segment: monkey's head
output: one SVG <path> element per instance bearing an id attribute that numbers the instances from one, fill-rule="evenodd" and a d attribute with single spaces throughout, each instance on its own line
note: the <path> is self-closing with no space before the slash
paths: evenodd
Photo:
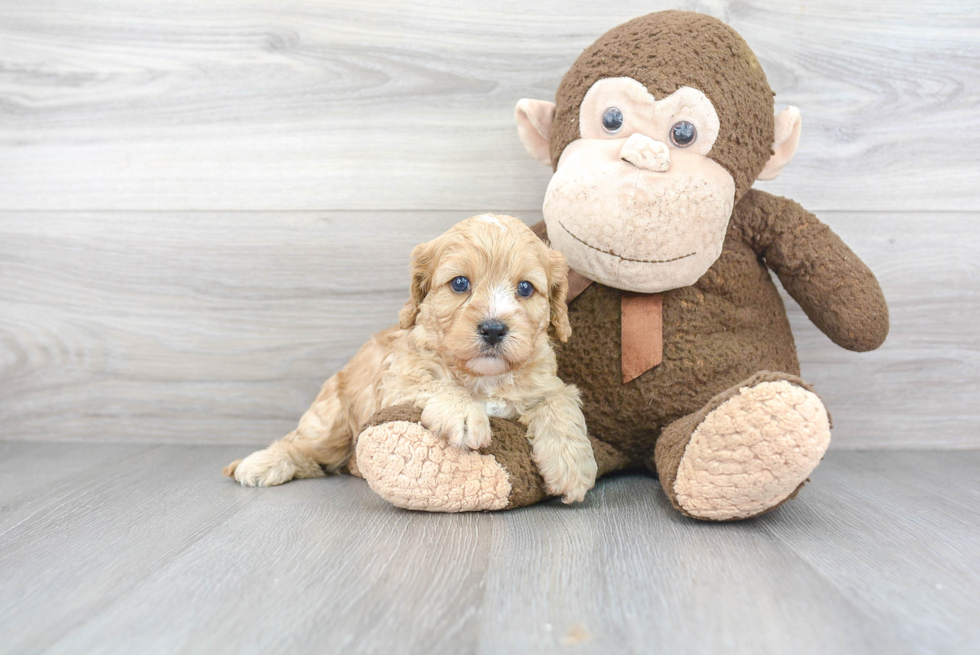
<path id="1" fill-rule="evenodd" d="M 565 255 L 571 268 L 591 279 L 619 289 L 649 293 L 692 285 L 719 257 L 734 205 L 757 179 L 774 179 L 796 151 L 801 127 L 799 110 L 791 107 L 773 116 L 773 94 L 754 54 L 734 30 L 713 17 L 690 12 L 666 11 L 637 18 L 607 32 L 583 52 L 560 83 L 555 103 L 524 99 L 515 108 L 519 135 L 530 154 L 555 169 L 542 207 L 551 245 Z"/>

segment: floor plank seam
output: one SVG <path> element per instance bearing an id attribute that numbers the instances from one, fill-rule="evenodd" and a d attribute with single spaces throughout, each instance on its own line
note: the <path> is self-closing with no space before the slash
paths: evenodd
<path id="1" fill-rule="evenodd" d="M 242 499 L 220 515 L 220 520 L 213 522 L 209 529 L 193 533 L 191 538 L 179 548 L 167 553 L 164 557 L 154 563 L 153 567 L 147 567 L 145 574 L 138 576 L 115 596 L 94 612 L 86 615 L 85 619 L 76 623 L 54 641 L 47 645 L 45 650 L 49 650 L 70 638 L 72 634 L 93 620 L 108 613 L 136 592 L 146 582 L 164 573 L 165 569 L 171 566 L 197 544 L 223 526 L 252 502 L 252 499 Z"/>
<path id="2" fill-rule="evenodd" d="M 0 541 L 12 530 L 28 522 L 40 512 L 47 510 L 55 509 L 71 504 L 80 497 L 80 488 L 64 489 L 64 495 L 53 501 L 46 502 L 16 524 L 0 531 Z M 83 470 L 59 479 L 52 484 L 47 493 L 55 492 L 56 486 L 68 486 L 67 478 L 76 477 L 81 474 L 103 468 L 110 464 L 118 464 L 157 450 L 163 450 L 166 446 L 162 444 L 156 444 L 147 449 L 134 452 L 93 465 Z M 22 496 L 18 495 L 6 500 L 0 506 L 5 509 L 14 507 L 14 505 Z M 85 488 L 96 487 L 105 481 L 99 480 L 91 480 Z M 40 501 L 44 496 L 19 502 L 20 506 L 26 505 L 35 500 Z"/>

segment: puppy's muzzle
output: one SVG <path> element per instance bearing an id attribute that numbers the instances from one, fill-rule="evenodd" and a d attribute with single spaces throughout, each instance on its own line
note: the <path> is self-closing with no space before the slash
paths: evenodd
<path id="1" fill-rule="evenodd" d="M 478 326 L 478 331 L 483 342 L 488 346 L 495 347 L 502 341 L 508 330 L 507 325 L 499 320 L 493 319 L 482 321 Z"/>

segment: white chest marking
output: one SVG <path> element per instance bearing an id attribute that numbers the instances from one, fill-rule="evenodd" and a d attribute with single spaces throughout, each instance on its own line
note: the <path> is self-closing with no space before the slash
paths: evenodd
<path id="1" fill-rule="evenodd" d="M 509 407 L 507 402 L 497 398 L 486 398 L 483 402 L 487 415 L 492 417 L 511 418 L 512 411 Z"/>

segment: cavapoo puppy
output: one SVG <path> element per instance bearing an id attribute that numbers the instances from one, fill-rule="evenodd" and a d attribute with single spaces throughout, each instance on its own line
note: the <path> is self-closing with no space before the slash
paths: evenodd
<path id="1" fill-rule="evenodd" d="M 549 339 L 549 327 L 561 342 L 571 335 L 566 311 L 567 265 L 562 254 L 548 249 L 520 220 L 509 216 L 481 215 L 462 221 L 436 239 L 416 247 L 412 254 L 411 297 L 399 314 L 399 325 L 374 335 L 339 373 L 328 379 L 295 430 L 272 445 L 226 467 L 224 472 L 246 486 L 273 486 L 298 478 L 319 477 L 339 469 L 350 458 L 356 437 L 377 409 L 411 403 L 422 410 L 421 424 L 456 447 L 478 449 L 491 443 L 490 416 L 519 419 L 526 427 L 536 463 L 549 491 L 567 502 L 580 501 L 594 484 L 597 468 L 581 408 L 578 389 L 558 379 L 556 361 Z"/>

